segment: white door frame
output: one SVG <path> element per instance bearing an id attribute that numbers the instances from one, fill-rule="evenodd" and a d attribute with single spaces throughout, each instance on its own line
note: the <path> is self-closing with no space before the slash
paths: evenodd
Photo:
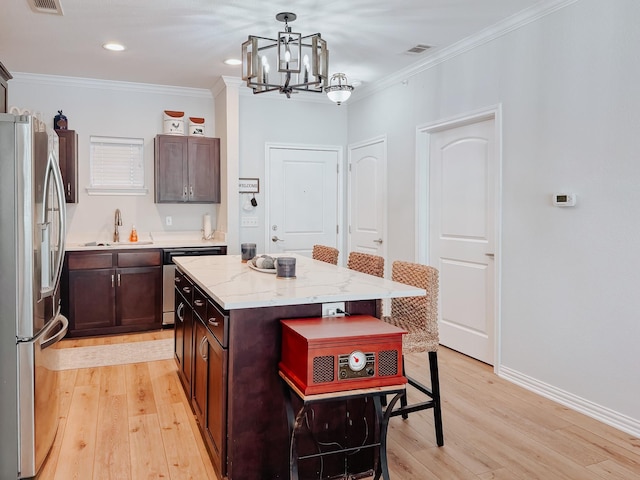
<path id="1" fill-rule="evenodd" d="M 344 151 L 342 146 L 328 145 L 320 145 L 277 143 L 265 143 L 265 174 L 264 189 L 265 217 L 264 244 L 266 250 L 271 241 L 270 200 L 270 193 L 271 183 L 270 179 L 271 169 L 270 149 L 290 149 L 320 151 L 328 151 L 337 153 L 338 171 L 336 174 L 337 182 L 337 206 L 336 219 L 339 231 L 336 234 L 336 248 L 342 252 L 342 241 L 344 229 L 343 208 L 343 193 Z"/>
<path id="2" fill-rule="evenodd" d="M 352 151 L 356 149 L 378 143 L 382 143 L 384 152 L 383 163 L 383 177 L 384 181 L 383 186 L 383 213 L 382 236 L 383 242 L 382 246 L 383 256 L 385 264 L 388 257 L 388 237 L 387 233 L 388 220 L 387 216 L 388 210 L 387 172 L 387 139 L 386 134 L 357 143 L 348 146 L 348 164 L 350 169 L 352 158 Z M 353 224 L 351 216 L 352 191 L 351 190 L 351 171 L 349 171 L 347 213 L 349 227 Z M 349 252 L 351 250 L 351 231 L 347 231 L 348 243 Z M 385 268 L 385 277 L 390 277 L 389 273 L 390 269 Z M 346 265 L 348 254 L 343 257 L 345 266 Z"/>
<path id="3" fill-rule="evenodd" d="M 494 262 L 495 270 L 494 289 L 495 293 L 494 306 L 495 317 L 494 322 L 494 372 L 499 373 L 501 362 L 500 352 L 501 338 L 501 287 L 501 253 L 502 183 L 502 121 L 501 104 L 499 104 L 424 125 L 419 125 L 416 129 L 416 163 L 415 167 L 416 211 L 415 225 L 416 237 L 415 257 L 419 263 L 429 264 L 429 185 L 430 141 L 432 133 L 485 120 L 493 119 L 495 127 L 495 150 L 497 158 L 495 190 L 496 203 L 495 214 L 495 253 Z"/>

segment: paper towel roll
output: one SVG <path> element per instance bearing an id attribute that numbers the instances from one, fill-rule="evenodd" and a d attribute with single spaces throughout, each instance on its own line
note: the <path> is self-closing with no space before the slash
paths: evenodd
<path id="1" fill-rule="evenodd" d="M 207 239 L 211 237 L 212 231 L 211 222 L 211 218 L 209 214 L 204 214 L 203 219 L 203 235 L 205 239 Z"/>

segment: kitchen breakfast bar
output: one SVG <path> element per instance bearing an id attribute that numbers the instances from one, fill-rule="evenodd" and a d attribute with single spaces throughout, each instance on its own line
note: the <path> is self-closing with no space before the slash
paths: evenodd
<path id="1" fill-rule="evenodd" d="M 289 436 L 283 384 L 279 374 L 282 328 L 279 320 L 322 317 L 322 304 L 342 302 L 348 315 L 376 315 L 377 299 L 425 295 L 424 290 L 296 255 L 295 278 L 280 278 L 274 273 L 253 269 L 237 255 L 176 258 L 176 294 L 175 347 L 180 379 L 190 400 L 202 434 L 219 476 L 231 480 L 289 479 Z M 305 418 L 304 431 L 298 439 L 298 448 L 314 452 L 326 443 L 335 442 L 349 446 L 364 445 L 372 434 L 373 404 L 361 398 L 322 408 L 314 408 Z M 349 454 L 334 458 L 315 458 L 300 467 L 300 478 L 338 478 L 347 468 L 350 473 L 371 471 L 375 453 L 369 449 L 353 449 Z"/>

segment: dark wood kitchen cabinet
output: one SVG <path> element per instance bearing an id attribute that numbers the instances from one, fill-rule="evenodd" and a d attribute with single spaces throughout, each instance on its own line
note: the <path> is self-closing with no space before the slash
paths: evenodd
<path id="1" fill-rule="evenodd" d="M 155 203 L 220 203 L 220 138 L 214 138 L 193 136 L 157 135 L 155 139 Z"/>
<path id="2" fill-rule="evenodd" d="M 68 336 L 72 337 L 142 331 L 161 328 L 162 316 L 162 259 L 160 250 L 146 249 L 139 251 L 86 251 L 68 252 L 65 259 L 65 268 L 63 274 L 63 311 L 67 314 L 69 321 L 69 331 Z"/>
<path id="3" fill-rule="evenodd" d="M 8 110 L 8 82 L 12 77 L 11 75 L 0 61 L 0 113 L 6 113 Z"/>
<path id="4" fill-rule="evenodd" d="M 191 398 L 191 383 L 193 364 L 193 310 L 192 306 L 193 294 L 193 285 L 190 280 L 179 271 L 175 270 L 175 311 L 174 326 L 175 356 L 178 368 L 178 374 L 181 382 L 187 394 L 188 398 Z"/>
<path id="5" fill-rule="evenodd" d="M 77 144 L 78 140 L 76 131 L 72 130 L 55 130 L 58 136 L 59 142 L 59 163 L 62 175 L 63 182 L 65 190 L 65 197 L 66 203 L 77 203 Z"/>
<path id="6" fill-rule="evenodd" d="M 228 340 L 227 325 L 228 319 L 218 307 L 196 286 L 178 270 L 176 270 L 176 305 L 175 350 L 179 376 L 187 395 L 191 400 L 191 406 L 215 468 L 222 478 L 226 475 L 226 422 L 227 400 L 227 344 Z M 190 296 L 191 306 L 184 304 Z"/>

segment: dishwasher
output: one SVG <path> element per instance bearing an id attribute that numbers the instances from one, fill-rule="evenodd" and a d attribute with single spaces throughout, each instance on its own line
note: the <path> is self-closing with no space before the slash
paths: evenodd
<path id="1" fill-rule="evenodd" d="M 163 249 L 163 311 L 162 324 L 163 328 L 171 327 L 174 323 L 175 298 L 174 294 L 175 282 L 175 264 L 172 262 L 174 257 L 194 256 L 215 255 L 225 255 L 227 252 L 227 246 L 208 246 L 204 247 L 185 247 L 167 248 Z"/>

